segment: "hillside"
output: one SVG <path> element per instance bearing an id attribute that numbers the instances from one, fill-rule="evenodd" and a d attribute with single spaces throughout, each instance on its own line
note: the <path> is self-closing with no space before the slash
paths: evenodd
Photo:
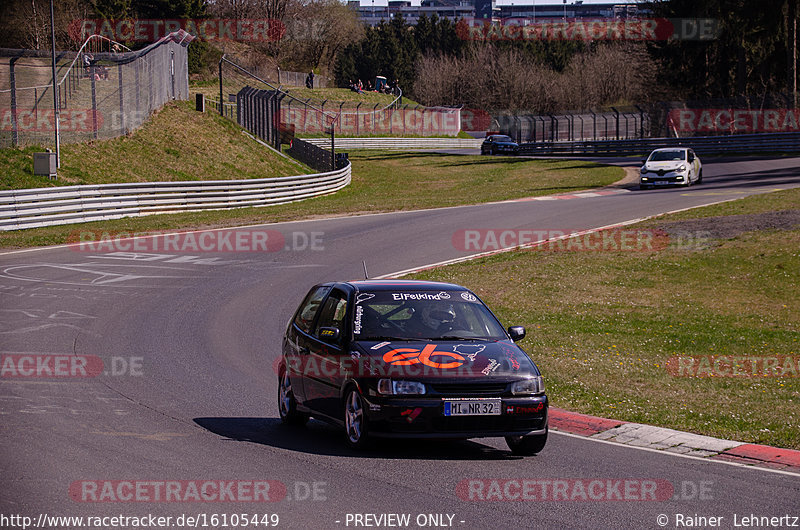
<path id="1" fill-rule="evenodd" d="M 243 134 L 238 126 L 212 112 L 198 113 L 189 102 L 175 102 L 167 105 L 151 117 L 145 125 L 127 136 L 110 140 L 64 145 L 61 149 L 61 166 L 58 180 L 52 181 L 40 176 L 32 176 L 33 153 L 43 151 L 43 147 L 30 147 L 23 149 L 0 149 L 0 189 L 11 189 L 65 185 L 157 181 L 244 179 L 286 176 L 307 173 L 308 169 L 295 161 L 281 156 Z"/>

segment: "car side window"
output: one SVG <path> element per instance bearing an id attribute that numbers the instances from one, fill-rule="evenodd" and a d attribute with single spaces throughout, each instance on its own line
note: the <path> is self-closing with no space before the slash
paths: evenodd
<path id="1" fill-rule="evenodd" d="M 344 330 L 345 318 L 347 310 L 347 297 L 342 291 L 334 290 L 325 301 L 318 320 L 315 330 L 314 335 L 320 339 L 325 340 L 325 338 L 320 336 L 320 329 L 324 327 L 334 327 L 340 330 L 340 337 Z"/>
<path id="2" fill-rule="evenodd" d="M 303 331 L 309 333 L 318 309 L 323 299 L 330 289 L 330 287 L 322 286 L 310 291 L 306 298 L 301 305 L 294 320 L 295 325 Z"/>

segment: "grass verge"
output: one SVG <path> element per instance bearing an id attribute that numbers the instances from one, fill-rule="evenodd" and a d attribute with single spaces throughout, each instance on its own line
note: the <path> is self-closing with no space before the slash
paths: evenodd
<path id="1" fill-rule="evenodd" d="M 442 207 L 558 193 L 606 185 L 623 178 L 624 171 L 620 168 L 585 162 L 550 160 L 533 160 L 509 157 L 492 157 L 372 151 L 350 152 L 353 168 L 353 179 L 351 185 L 335 194 L 290 204 L 256 208 L 162 215 L 6 232 L 0 232 L 0 247 L 24 247 L 65 243 L 69 233 L 78 226 L 82 229 L 138 231 L 230 226 L 294 220 L 312 217 Z"/>
<path id="2" fill-rule="evenodd" d="M 521 344 L 544 372 L 552 405 L 588 414 L 655 425 L 748 442 L 800 449 L 800 373 L 787 370 L 782 377 L 751 374 L 751 365 L 740 359 L 740 372 L 750 374 L 739 377 L 709 376 L 714 370 L 697 372 L 707 376 L 672 376 L 665 366 L 671 356 L 793 357 L 795 368 L 800 355 L 800 189 L 765 194 L 666 216 L 635 226 L 667 229 L 670 234 L 701 229 L 711 234 L 707 248 L 671 245 L 661 251 L 641 252 L 519 251 L 418 273 L 414 278 L 454 282 L 472 288 L 493 308 L 504 323 L 525 325 L 529 335 Z"/>

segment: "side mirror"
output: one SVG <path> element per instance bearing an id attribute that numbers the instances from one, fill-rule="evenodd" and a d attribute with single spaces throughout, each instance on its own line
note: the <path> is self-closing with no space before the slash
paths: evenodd
<path id="1" fill-rule="evenodd" d="M 319 331 L 319 338 L 327 342 L 334 342 L 338 340 L 340 336 L 340 330 L 335 327 L 321 327 Z"/>
<path id="2" fill-rule="evenodd" d="M 508 328 L 508 332 L 511 339 L 515 342 L 523 339 L 526 334 L 526 329 L 522 326 L 513 326 Z"/>

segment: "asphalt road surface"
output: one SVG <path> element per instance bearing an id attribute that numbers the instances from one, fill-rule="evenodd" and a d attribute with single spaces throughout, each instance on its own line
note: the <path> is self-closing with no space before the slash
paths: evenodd
<path id="1" fill-rule="evenodd" d="M 702 186 L 547 201 L 528 201 L 278 224 L 258 228 L 282 233 L 283 248 L 274 252 L 169 252 L 159 248 L 82 252 L 64 247 L 0 254 L 0 351 L 12 364 L 0 379 L 0 471 L 0 526 L 14 527 L 12 516 L 94 516 L 171 516 L 170 528 L 182 514 L 202 517 L 197 527 L 223 527 L 222 515 L 245 514 L 278 515 L 280 528 L 343 528 L 388 527 L 404 521 L 388 514 L 408 515 L 410 527 L 459 528 L 674 528 L 717 515 L 717 527 L 732 528 L 746 516 L 800 516 L 800 476 L 692 459 L 553 433 L 543 453 L 531 458 L 512 457 L 502 439 L 390 442 L 361 454 L 346 448 L 342 432 L 315 421 L 300 430 L 281 426 L 277 411 L 277 377 L 274 368 L 286 322 L 311 284 L 322 281 L 361 278 L 364 258 L 373 277 L 471 254 L 453 246 L 453 233 L 471 228 L 568 230 L 594 228 L 654 214 L 800 185 L 800 158 L 706 160 Z M 31 353 L 54 370 L 66 370 L 77 357 L 102 371 L 95 377 L 38 377 L 9 371 Z M 238 528 L 261 528 L 275 519 L 258 518 L 259 525 L 237 523 Z M 76 523 L 59 526 L 44 519 L 40 526 L 74 528 Z M 556 486 L 570 498 L 552 500 Z M 581 500 L 587 493 L 615 500 Z M 637 161 L 620 159 L 613 162 L 629 166 Z"/>

